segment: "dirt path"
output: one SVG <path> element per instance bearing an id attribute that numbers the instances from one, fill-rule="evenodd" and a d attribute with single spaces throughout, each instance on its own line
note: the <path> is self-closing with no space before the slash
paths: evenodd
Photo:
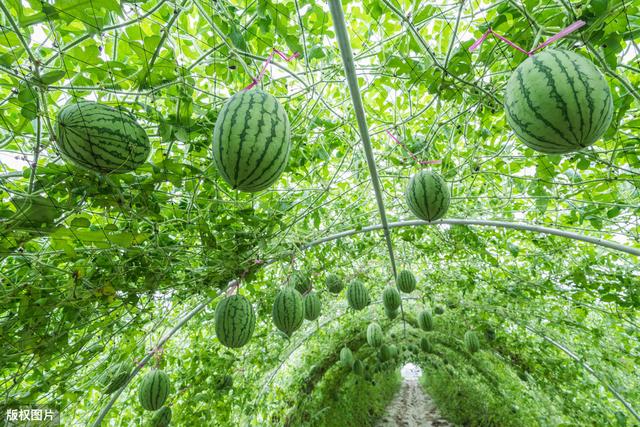
<path id="1" fill-rule="evenodd" d="M 377 427 L 453 427 L 453 425 L 440 416 L 438 411 L 434 403 L 429 396 L 424 393 L 416 378 L 405 378 L 401 387 L 397 395 L 387 409 L 386 415 L 378 422 Z"/>

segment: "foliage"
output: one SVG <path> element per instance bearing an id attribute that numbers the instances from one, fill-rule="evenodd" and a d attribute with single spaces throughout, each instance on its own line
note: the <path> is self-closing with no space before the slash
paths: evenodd
<path id="1" fill-rule="evenodd" d="M 376 387 L 336 364 L 340 349 L 348 344 L 358 359 L 375 358 L 362 345 L 367 324 L 376 320 L 405 356 L 424 367 L 426 387 L 446 413 L 468 423 L 611 425 L 632 417 L 612 391 L 639 409 L 638 343 L 639 273 L 635 256 L 585 242 L 524 230 L 449 224 L 390 228 L 390 241 L 398 267 L 410 269 L 418 279 L 417 290 L 402 299 L 402 311 L 386 315 L 381 303 L 383 288 L 395 285 L 387 247 L 377 230 L 366 229 L 381 222 L 345 79 L 329 11 L 324 3 L 305 0 L 241 2 L 233 0 L 66 1 L 0 0 L 0 341 L 4 349 L 0 361 L 0 409 L 38 403 L 60 407 L 64 426 L 94 421 L 105 402 L 101 382 L 111 366 L 153 354 L 145 369 L 160 368 L 170 377 L 173 425 L 281 425 L 287 420 L 351 420 L 345 410 L 372 422 L 394 392 L 397 376 L 375 377 Z M 640 249 L 640 190 L 638 5 L 629 1 L 421 2 L 410 0 L 343 1 L 388 222 L 414 220 L 403 195 L 410 177 L 424 168 L 439 173 L 452 193 L 446 218 L 485 219 L 547 227 Z M 502 102 L 506 81 L 526 56 L 491 38 L 471 54 L 467 48 L 490 27 L 529 49 L 579 18 L 588 24 L 553 45 L 586 57 L 604 74 L 613 96 L 613 119 L 603 138 L 589 148 L 564 156 L 538 154 L 517 140 L 506 123 Z M 254 82 L 273 49 L 301 55 L 288 63 L 275 56 L 258 86 L 279 100 L 290 120 L 292 149 L 286 169 L 272 187 L 252 195 L 232 190 L 212 165 L 211 136 L 224 101 Z M 121 107 L 132 113 L 150 138 L 149 161 L 128 174 L 96 174 L 62 161 L 52 140 L 57 112 L 73 97 Z M 288 341 L 270 322 L 275 295 L 295 271 L 304 271 L 324 305 L 318 322 L 305 322 Z M 252 338 L 242 349 L 226 349 L 215 337 L 214 308 L 231 282 L 253 304 L 257 324 Z M 135 398 L 144 371 L 131 379 L 106 417 L 108 422 L 141 426 L 149 420 Z M 361 280 L 372 302 L 360 311 L 348 311 L 344 295 L 332 295 L 322 286 L 329 270 L 346 284 Z M 419 331 L 415 314 L 424 306 L 434 307 L 434 331 Z M 475 329 L 483 348 L 471 358 L 463 348 L 464 331 Z M 427 335 L 433 352 L 413 351 Z M 233 377 L 232 387 L 216 387 L 227 374 Z M 157 344 L 167 333 L 174 333 L 160 349 Z M 179 320 L 200 306 L 183 326 Z"/>

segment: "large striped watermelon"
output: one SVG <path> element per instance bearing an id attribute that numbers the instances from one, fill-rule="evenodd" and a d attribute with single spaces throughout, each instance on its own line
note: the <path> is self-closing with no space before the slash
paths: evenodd
<path id="1" fill-rule="evenodd" d="M 383 292 L 383 303 L 386 310 L 392 311 L 397 310 L 401 303 L 401 299 L 400 294 L 395 287 L 387 286 Z"/>
<path id="2" fill-rule="evenodd" d="M 446 183 L 442 177 L 436 173 L 424 170 L 417 173 L 411 177 L 405 192 L 406 201 L 410 210 L 419 218 L 426 221 L 434 221 L 443 217 L 446 213 L 450 204 L 450 192 Z"/>
<path id="3" fill-rule="evenodd" d="M 340 293 L 342 290 L 344 286 L 344 284 L 342 280 L 338 275 L 331 273 L 327 275 L 326 280 L 326 286 L 329 292 L 336 294 Z"/>
<path id="4" fill-rule="evenodd" d="M 157 411 L 156 411 L 150 420 L 149 427 L 168 427 L 170 423 L 172 417 L 172 413 L 171 408 L 167 407 L 168 406 L 164 406 Z"/>
<path id="5" fill-rule="evenodd" d="M 140 386 L 138 395 L 141 406 L 145 409 L 155 411 L 161 408 L 165 401 L 169 393 L 170 386 L 167 374 L 160 370 L 155 369 L 148 372 L 142 379 Z"/>
<path id="6" fill-rule="evenodd" d="M 272 314 L 273 322 L 278 329 L 289 336 L 301 326 L 304 318 L 304 308 L 302 295 L 296 290 L 290 287 L 285 287 L 277 294 L 274 302 Z"/>
<path id="7" fill-rule="evenodd" d="M 504 103 L 507 121 L 518 137 L 530 148 L 543 153 L 566 153 L 582 149 L 595 143 L 604 133 L 610 125 L 613 113 L 612 95 L 609 86 L 601 73 L 589 60 L 573 52 L 564 50 L 548 49 L 530 57 L 518 66 L 511 76 L 506 86 Z"/>
<path id="8" fill-rule="evenodd" d="M 277 180 L 287 165 L 290 149 L 290 127 L 286 112 L 274 96 L 257 89 L 238 92 L 227 101 L 218 115 L 213 134 L 213 154 L 216 167 L 223 179 L 235 189 L 248 192 L 255 192 L 267 188 Z"/>
<path id="9" fill-rule="evenodd" d="M 362 282 L 358 280 L 353 280 L 350 284 L 347 290 L 347 300 L 350 307 L 355 310 L 361 310 L 368 306 L 370 302 L 370 297 L 368 291 Z"/>
<path id="10" fill-rule="evenodd" d="M 397 280 L 397 285 L 400 290 L 405 293 L 411 293 L 416 287 L 416 281 L 415 277 L 411 271 L 407 270 L 403 270 L 398 273 Z"/>
<path id="11" fill-rule="evenodd" d="M 244 296 L 238 295 L 232 295 L 221 300 L 216 307 L 215 318 L 215 328 L 217 337 L 221 344 L 231 348 L 238 348 L 243 346 L 250 340 L 255 328 L 255 316 L 252 305 Z"/>
<path id="12" fill-rule="evenodd" d="M 366 334 L 367 342 L 369 345 L 376 348 L 381 346 L 383 341 L 383 332 L 379 324 L 375 322 L 373 322 L 368 325 Z"/>
<path id="13" fill-rule="evenodd" d="M 465 333 L 464 338 L 464 343 L 466 348 L 470 353 L 474 353 L 477 352 L 480 348 L 480 343 L 478 337 L 475 332 L 470 330 Z"/>
<path id="14" fill-rule="evenodd" d="M 321 302 L 317 294 L 313 291 L 305 295 L 303 303 L 304 305 L 304 318 L 310 321 L 316 320 L 320 316 L 321 310 Z"/>
<path id="15" fill-rule="evenodd" d="M 55 142 L 63 158 L 68 161 L 80 167 L 103 173 L 122 173 L 132 171 L 146 162 L 150 152 L 150 144 L 146 131 L 137 123 L 136 119 L 130 112 L 91 101 L 73 101 L 65 105 L 57 114 L 57 134 Z"/>

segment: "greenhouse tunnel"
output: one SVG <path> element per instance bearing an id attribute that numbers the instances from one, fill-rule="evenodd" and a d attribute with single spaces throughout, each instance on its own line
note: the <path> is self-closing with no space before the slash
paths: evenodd
<path id="1" fill-rule="evenodd" d="M 625 0 L 553 1 L 281 0 L 0 0 L 0 425 L 125 426 L 640 426 L 640 219 L 640 2 Z"/>

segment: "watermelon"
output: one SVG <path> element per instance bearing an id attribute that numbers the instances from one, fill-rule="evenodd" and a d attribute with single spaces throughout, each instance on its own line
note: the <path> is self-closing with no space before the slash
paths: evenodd
<path id="1" fill-rule="evenodd" d="M 397 346 L 393 344 L 389 345 L 389 351 L 391 355 L 392 358 L 394 358 L 398 356 L 399 352 Z"/>
<path id="2" fill-rule="evenodd" d="M 320 316 L 321 310 L 321 302 L 318 296 L 315 292 L 310 292 L 305 296 L 303 301 L 304 309 L 304 318 L 310 321 L 316 320 Z"/>
<path id="3" fill-rule="evenodd" d="M 164 406 L 155 412 L 150 421 L 149 427 L 168 427 L 170 423 L 172 416 L 172 412 L 170 408 L 166 406 Z"/>
<path id="4" fill-rule="evenodd" d="M 105 372 L 101 378 L 100 382 L 103 388 L 102 391 L 105 394 L 110 394 L 122 388 L 126 383 L 134 367 L 130 361 L 124 361 L 111 366 Z"/>
<path id="5" fill-rule="evenodd" d="M 169 382 L 169 378 L 166 373 L 158 369 L 154 369 L 150 371 L 142 378 L 138 395 L 141 406 L 145 409 L 155 411 L 161 408 L 168 396 L 170 387 Z"/>
<path id="6" fill-rule="evenodd" d="M 278 292 L 274 302 L 272 314 L 273 322 L 276 327 L 285 334 L 290 337 L 302 324 L 304 317 L 304 305 L 302 295 L 296 290 L 290 287 L 286 287 Z"/>
<path id="7" fill-rule="evenodd" d="M 312 287 L 311 279 L 306 273 L 297 271 L 290 276 L 289 284 L 295 287 L 295 289 L 303 295 L 311 291 Z"/>
<path id="8" fill-rule="evenodd" d="M 215 389 L 219 391 L 225 391 L 231 389 L 233 386 L 233 378 L 232 376 L 227 374 L 228 375 L 219 375 L 214 378 L 214 381 Z"/>
<path id="9" fill-rule="evenodd" d="M 366 335 L 367 339 L 367 343 L 371 346 L 376 348 L 381 346 L 383 341 L 383 332 L 381 328 L 378 323 L 373 322 L 368 325 Z"/>
<path id="10" fill-rule="evenodd" d="M 385 309 L 385 313 L 388 319 L 390 320 L 394 320 L 398 316 L 399 312 L 400 311 L 396 309 L 394 310 L 388 310 L 386 307 Z"/>
<path id="11" fill-rule="evenodd" d="M 436 173 L 424 170 L 412 176 L 406 188 L 405 196 L 408 207 L 417 217 L 425 221 L 434 221 L 440 219 L 446 214 L 450 204 L 450 192 L 446 183 L 442 177 Z"/>
<path id="12" fill-rule="evenodd" d="M 425 331 L 429 331 L 433 330 L 433 319 L 430 311 L 428 310 L 424 310 L 418 314 L 418 324 L 421 329 Z"/>
<path id="13" fill-rule="evenodd" d="M 255 316 L 252 305 L 244 296 L 238 295 L 232 295 L 221 300 L 216 307 L 215 318 L 215 329 L 217 337 L 221 344 L 231 348 L 239 348 L 245 345 L 251 337 L 255 328 Z"/>
<path id="14" fill-rule="evenodd" d="M 354 361 L 353 355 L 351 351 L 348 347 L 343 347 L 340 352 L 340 361 L 345 367 L 350 369 L 353 367 Z"/>
<path id="15" fill-rule="evenodd" d="M 350 284 L 347 290 L 347 300 L 350 307 L 355 310 L 361 310 L 368 306 L 370 302 L 370 297 L 368 291 L 362 282 L 358 280 L 353 280 Z"/>
<path id="16" fill-rule="evenodd" d="M 440 315 L 444 313 L 444 307 L 440 306 L 442 305 L 437 305 L 434 310 L 435 314 L 436 314 Z"/>
<path id="17" fill-rule="evenodd" d="M 256 192 L 267 188 L 277 180 L 287 165 L 291 146 L 290 139 L 290 125 L 285 111 L 275 97 L 258 89 L 239 92 L 228 99 L 217 117 L 213 133 L 213 154 L 216 168 L 222 177 L 232 188 L 247 192 Z"/>
<path id="18" fill-rule="evenodd" d="M 326 286 L 329 292 L 336 294 L 340 293 L 344 287 L 344 284 L 341 278 L 335 274 L 332 273 L 326 276 Z"/>
<path id="19" fill-rule="evenodd" d="M 355 360 L 352 367 L 353 372 L 357 375 L 364 375 L 365 369 L 365 367 L 362 361 L 360 360 Z"/>
<path id="20" fill-rule="evenodd" d="M 430 353 L 434 350 L 430 341 L 427 337 L 423 337 L 421 340 L 420 346 L 423 352 L 428 353 Z"/>
<path id="21" fill-rule="evenodd" d="M 395 287 L 387 286 L 383 292 L 383 304 L 386 310 L 392 311 L 398 309 L 401 303 L 401 299 L 400 294 Z"/>
<path id="22" fill-rule="evenodd" d="M 464 336 L 464 343 L 466 348 L 470 353 L 474 353 L 478 351 L 480 349 L 480 345 L 479 340 L 475 332 L 473 331 L 467 331 Z"/>
<path id="23" fill-rule="evenodd" d="M 79 167 L 102 173 L 123 173 L 132 171 L 146 162 L 150 152 L 150 143 L 146 132 L 138 123 L 133 115 L 127 111 L 91 101 L 72 101 L 66 105 L 57 113 L 57 127 L 55 143 L 63 159 Z"/>
<path id="24" fill-rule="evenodd" d="M 547 49 L 530 57 L 520 64 L 508 80 L 505 90 L 504 104 L 507 121 L 514 132 L 525 145 L 539 152 L 551 154 L 561 154 L 576 151 L 594 144 L 604 133 L 610 125 L 614 111 L 611 92 L 606 80 L 592 62 L 580 55 L 566 50 Z"/>
<path id="25" fill-rule="evenodd" d="M 383 362 L 385 362 L 393 358 L 393 353 L 390 346 L 384 344 L 380 347 L 379 354 L 379 359 Z"/>
<path id="26" fill-rule="evenodd" d="M 397 285 L 400 290 L 405 293 L 409 293 L 416 289 L 416 280 L 414 274 L 407 270 L 401 270 L 397 277 Z"/>

